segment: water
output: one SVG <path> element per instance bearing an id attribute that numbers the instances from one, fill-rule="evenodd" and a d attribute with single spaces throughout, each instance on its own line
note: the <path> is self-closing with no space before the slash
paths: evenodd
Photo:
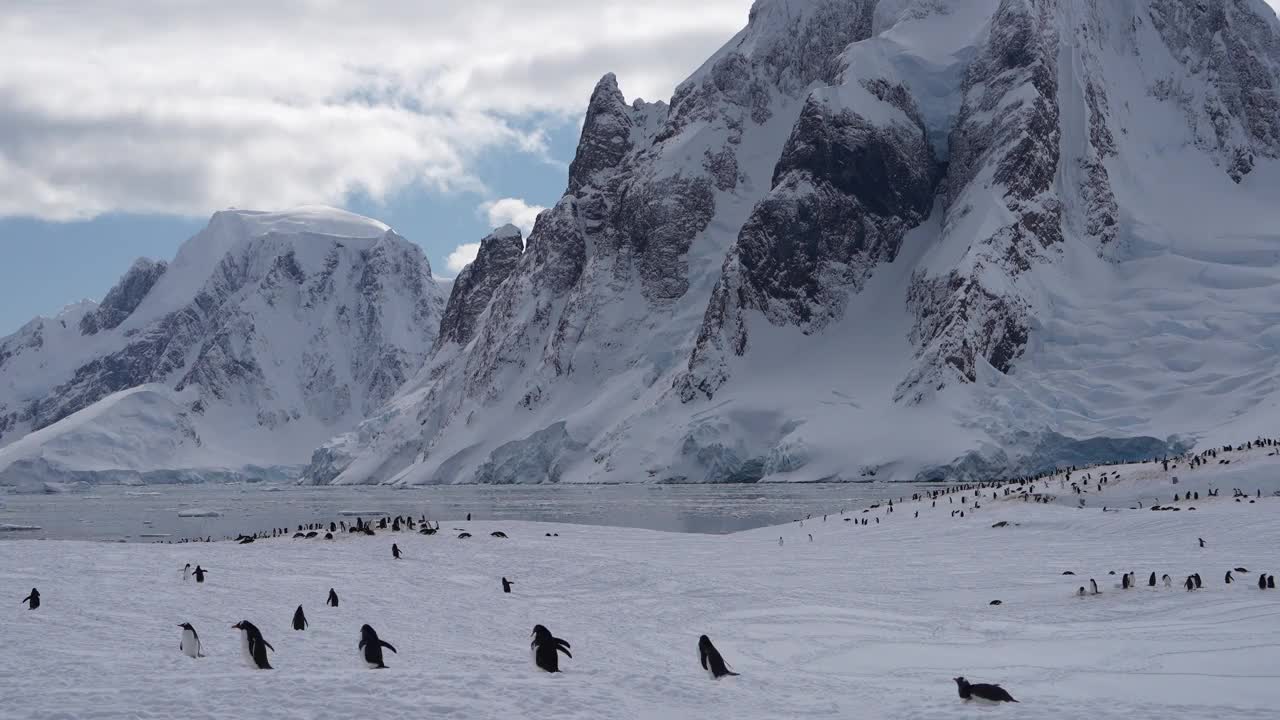
<path id="1" fill-rule="evenodd" d="M 337 521 L 347 511 L 362 513 L 366 518 L 382 513 L 454 521 L 472 513 L 475 519 L 501 519 L 618 526 L 693 533 L 726 533 L 792 521 L 806 515 L 852 511 L 891 497 L 908 497 L 923 486 L 903 483 L 861 483 L 853 484 L 455 486 L 400 489 L 381 487 L 309 487 L 264 485 L 100 486 L 85 492 L 48 495 L 0 495 L 0 525 L 39 526 L 38 530 L 0 531 L 0 538 L 151 541 L 210 536 L 218 538 L 317 521 Z M 179 511 L 214 510 L 216 517 L 179 517 Z"/>

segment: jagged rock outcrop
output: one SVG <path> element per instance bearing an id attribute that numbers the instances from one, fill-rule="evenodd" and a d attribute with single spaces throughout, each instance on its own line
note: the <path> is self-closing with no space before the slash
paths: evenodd
<path id="1" fill-rule="evenodd" d="M 139 258 L 125 275 L 107 294 L 95 310 L 83 316 L 78 324 L 83 335 L 91 335 L 103 330 L 110 330 L 118 326 L 135 310 L 168 267 L 164 261 L 157 262 L 144 258 Z"/>
<path id="2" fill-rule="evenodd" d="M 523 241 L 521 231 L 513 225 L 505 225 L 481 240 L 476 259 L 465 267 L 454 280 L 450 296 L 443 312 L 437 344 L 450 342 L 465 346 L 469 341 L 478 317 L 488 305 L 497 289 L 516 268 L 523 249 Z"/>

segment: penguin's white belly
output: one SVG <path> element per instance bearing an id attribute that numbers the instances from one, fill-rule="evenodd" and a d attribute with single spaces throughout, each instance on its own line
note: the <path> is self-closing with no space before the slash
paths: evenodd
<path id="1" fill-rule="evenodd" d="M 986 706 L 992 706 L 1002 704 L 998 701 L 990 700 L 979 697 L 975 695 L 965 701 L 975 704 Z"/>
<path id="2" fill-rule="evenodd" d="M 195 635 L 190 631 L 184 630 L 182 636 L 180 646 L 183 653 L 190 657 L 195 658 L 199 657 L 199 650 L 200 652 L 199 642 Z"/>
<path id="3" fill-rule="evenodd" d="M 242 631 L 242 641 L 241 645 L 243 657 L 250 667 L 257 668 L 257 665 L 253 658 L 250 646 L 249 638 L 247 632 Z"/>

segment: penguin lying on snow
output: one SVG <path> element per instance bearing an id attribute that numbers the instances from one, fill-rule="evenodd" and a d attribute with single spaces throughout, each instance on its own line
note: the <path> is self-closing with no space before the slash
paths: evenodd
<path id="1" fill-rule="evenodd" d="M 27 603 L 29 606 L 29 610 L 37 609 L 40 605 L 40 594 L 37 589 L 33 587 L 30 594 L 19 603 Z"/>
<path id="2" fill-rule="evenodd" d="M 386 669 L 387 667 L 384 663 L 382 649 L 384 647 L 398 654 L 393 646 L 379 638 L 375 630 L 370 625 L 366 624 L 361 627 L 361 638 L 358 648 L 362 653 L 363 658 L 370 668 L 377 669 Z"/>
<path id="3" fill-rule="evenodd" d="M 1227 571 L 1224 580 L 1227 585 L 1233 582 L 1233 579 L 1231 571 Z"/>
<path id="4" fill-rule="evenodd" d="M 267 657 L 267 649 L 274 651 L 272 646 L 264 639 L 259 629 L 249 621 L 244 620 L 231 627 L 242 631 L 242 649 L 245 658 L 251 666 L 261 669 L 272 669 Z"/>
<path id="5" fill-rule="evenodd" d="M 504 532 L 500 531 L 495 531 L 490 533 L 492 537 L 496 538 L 505 539 L 508 537 Z"/>
<path id="6" fill-rule="evenodd" d="M 533 629 L 531 647 L 533 651 L 535 666 L 547 672 L 554 673 L 559 672 L 558 661 L 558 653 L 563 652 L 566 656 L 571 658 L 570 643 L 562 639 L 554 637 L 545 626 L 538 624 Z"/>
<path id="7" fill-rule="evenodd" d="M 975 700 L 988 703 L 1019 702 L 997 684 L 972 684 L 962 676 L 953 679 L 957 684 L 960 698 L 966 701 Z"/>
<path id="8" fill-rule="evenodd" d="M 698 642 L 699 655 L 701 666 L 710 674 L 713 679 L 718 679 L 725 676 L 738 676 L 739 674 L 728 669 L 724 660 L 707 635 L 701 635 Z"/>
<path id="9" fill-rule="evenodd" d="M 201 651 L 200 641 L 197 633 L 190 623 L 183 623 L 178 626 L 183 628 L 180 643 L 180 650 L 189 657 L 194 658 L 204 657 Z"/>
<path id="10" fill-rule="evenodd" d="M 304 631 L 309 624 L 304 614 L 302 605 L 299 605 L 293 617 L 292 624 L 293 631 Z"/>

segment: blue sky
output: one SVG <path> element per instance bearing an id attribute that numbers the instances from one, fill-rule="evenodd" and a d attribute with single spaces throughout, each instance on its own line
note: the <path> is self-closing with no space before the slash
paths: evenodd
<path id="1" fill-rule="evenodd" d="M 676 85 L 744 25 L 753 0 L 591 0 L 474 0 L 468 3 L 380 0 L 374 5 L 306 0 L 223 0 L 218 3 L 131 0 L 128 13 L 100 0 L 61 0 L 55 3 L 7 3 L 0 10 L 0 240 L 0 336 L 83 298 L 100 299 L 137 256 L 167 259 L 219 209 L 233 207 L 272 210 L 317 203 L 335 205 L 382 220 L 425 249 L 437 275 L 452 276 L 490 227 L 509 221 L 528 227 L 536 207 L 551 205 L 560 195 L 590 91 L 602 74 L 614 71 L 627 98 L 667 99 Z"/>

